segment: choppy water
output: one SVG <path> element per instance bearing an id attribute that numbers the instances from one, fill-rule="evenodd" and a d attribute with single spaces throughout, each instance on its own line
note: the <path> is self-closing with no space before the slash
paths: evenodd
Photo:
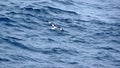
<path id="1" fill-rule="evenodd" d="M 120 68 L 120 1 L 118 0 L 0 0 L 0 68 Z M 58 29 L 52 30 L 52 26 L 47 22 L 54 22 L 54 24 L 56 24 L 58 28 L 59 27 L 63 28 L 63 31 L 57 30 Z"/>

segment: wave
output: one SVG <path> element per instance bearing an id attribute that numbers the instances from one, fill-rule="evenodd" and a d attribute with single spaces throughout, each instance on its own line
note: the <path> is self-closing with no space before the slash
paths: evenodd
<path id="1" fill-rule="evenodd" d="M 83 0 L 85 1 L 77 0 L 78 1 L 72 0 L 35 0 L 36 1 L 30 0 L 4 0 L 6 1 L 1 0 L 0 3 L 0 65 L 1 63 L 0 68 L 54 68 L 67 68 L 65 67 L 72 68 L 110 68 L 110 67 L 114 68 L 118 68 L 119 66 L 119 52 L 120 54 L 119 47 L 120 49 L 119 43 L 120 45 L 119 39 L 120 35 L 119 12 L 119 6 L 118 1 L 105 1 L 103 0 L 97 1 Z M 52 30 L 52 25 L 48 22 L 53 22 L 53 23 L 56 27 L 61 28 L 64 30 L 62 31 L 58 29 Z"/>

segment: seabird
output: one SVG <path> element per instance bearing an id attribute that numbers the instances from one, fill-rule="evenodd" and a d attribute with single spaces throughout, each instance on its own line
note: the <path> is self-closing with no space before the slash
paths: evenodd
<path id="1" fill-rule="evenodd" d="M 63 31 L 63 28 L 60 27 L 51 22 L 47 22 L 53 27 L 50 29 L 54 30 L 58 30 Z"/>

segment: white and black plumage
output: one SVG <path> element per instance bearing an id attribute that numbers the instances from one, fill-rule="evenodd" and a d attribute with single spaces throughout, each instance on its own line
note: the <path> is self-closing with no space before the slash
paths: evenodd
<path id="1" fill-rule="evenodd" d="M 58 30 L 63 31 L 63 28 L 59 27 L 61 26 L 58 26 L 51 22 L 47 22 L 51 25 L 51 29 L 54 30 Z"/>

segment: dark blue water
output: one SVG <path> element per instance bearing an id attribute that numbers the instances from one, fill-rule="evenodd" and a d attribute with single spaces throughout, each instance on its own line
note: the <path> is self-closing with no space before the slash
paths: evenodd
<path id="1" fill-rule="evenodd" d="M 120 68 L 120 0 L 0 0 L 0 68 Z M 52 22 L 55 26 L 56 28 L 55 30 L 53 26 L 48 22 Z M 61 27 L 64 30 L 60 30 Z"/>

